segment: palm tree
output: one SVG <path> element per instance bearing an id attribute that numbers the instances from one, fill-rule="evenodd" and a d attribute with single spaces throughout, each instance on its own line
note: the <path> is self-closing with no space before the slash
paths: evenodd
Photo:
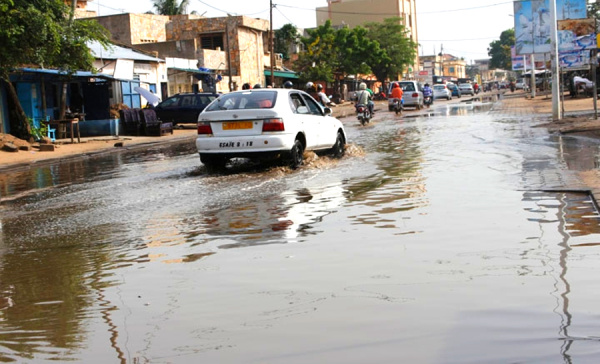
<path id="1" fill-rule="evenodd" d="M 185 14 L 190 0 L 181 0 L 178 6 L 177 0 L 153 0 L 153 5 L 156 10 L 157 14 L 162 15 L 180 15 Z"/>

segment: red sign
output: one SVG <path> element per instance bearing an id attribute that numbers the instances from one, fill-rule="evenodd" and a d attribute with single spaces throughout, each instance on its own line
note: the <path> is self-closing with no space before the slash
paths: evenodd
<path id="1" fill-rule="evenodd" d="M 421 76 L 425 76 L 429 74 L 429 71 L 425 71 L 427 70 L 423 71 L 420 71 L 419 74 Z"/>

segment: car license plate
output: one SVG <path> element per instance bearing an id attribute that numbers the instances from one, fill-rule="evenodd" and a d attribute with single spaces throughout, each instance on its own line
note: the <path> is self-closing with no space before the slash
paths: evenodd
<path id="1" fill-rule="evenodd" d="M 244 121 L 240 122 L 224 122 L 223 125 L 223 130 L 231 130 L 248 129 L 252 129 L 253 125 L 253 123 L 249 121 L 246 122 Z"/>

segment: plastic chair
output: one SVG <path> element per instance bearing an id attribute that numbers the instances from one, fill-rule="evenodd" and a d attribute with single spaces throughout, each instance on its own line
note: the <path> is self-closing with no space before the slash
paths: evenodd
<path id="1" fill-rule="evenodd" d="M 51 140 L 53 142 L 57 141 L 56 140 L 56 128 L 52 128 L 50 124 L 49 123 L 47 124 L 48 130 L 47 135 Z M 47 122 L 51 121 L 50 120 L 50 116 L 47 116 L 46 119 Z"/>

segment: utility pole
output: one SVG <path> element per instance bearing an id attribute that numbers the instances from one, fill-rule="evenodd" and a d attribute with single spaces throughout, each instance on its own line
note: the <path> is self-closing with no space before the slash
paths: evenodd
<path id="1" fill-rule="evenodd" d="M 232 92 L 233 90 L 232 70 L 231 61 L 231 52 L 229 38 L 229 27 L 230 17 L 229 14 L 226 20 L 226 39 L 227 55 L 228 69 L 229 87 L 229 91 Z"/>
<path id="2" fill-rule="evenodd" d="M 270 34 L 269 38 L 270 48 L 270 83 L 272 87 L 275 87 L 274 82 L 274 70 L 275 58 L 274 47 L 273 26 L 273 5 L 272 0 L 270 0 Z"/>

